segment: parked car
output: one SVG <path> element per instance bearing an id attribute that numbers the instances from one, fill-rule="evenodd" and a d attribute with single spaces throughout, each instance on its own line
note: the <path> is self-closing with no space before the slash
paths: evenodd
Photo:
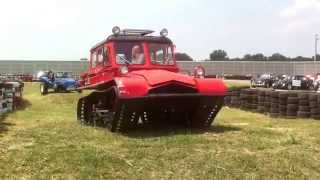
<path id="1" fill-rule="evenodd" d="M 278 75 L 275 80 L 272 86 L 273 89 L 288 89 L 288 85 L 292 83 L 289 82 L 291 82 L 291 78 L 293 77 L 286 75 Z"/>
<path id="2" fill-rule="evenodd" d="M 263 87 L 268 88 L 272 87 L 272 83 L 273 84 L 275 80 L 275 76 L 273 74 L 269 74 L 265 73 L 265 74 L 258 75 L 256 78 L 252 78 L 251 81 L 251 87 Z"/>
<path id="3" fill-rule="evenodd" d="M 273 84 L 273 88 L 278 89 L 299 90 L 297 89 L 304 90 L 314 90 L 314 86 L 313 81 L 310 77 L 303 75 L 296 75 L 292 76 L 289 76 L 285 77 L 282 79 L 280 79 Z"/>
<path id="4" fill-rule="evenodd" d="M 317 73 L 314 78 L 313 85 L 315 90 L 318 91 L 320 86 L 320 73 Z"/>

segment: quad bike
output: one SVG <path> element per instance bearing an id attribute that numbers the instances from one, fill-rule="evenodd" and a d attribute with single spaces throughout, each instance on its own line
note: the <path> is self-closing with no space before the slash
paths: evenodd
<path id="1" fill-rule="evenodd" d="M 201 66 L 196 67 L 192 75 L 189 75 L 181 73 L 175 61 L 174 51 L 175 47 L 170 39 L 166 37 L 169 32 L 165 29 L 161 31 L 160 36 L 152 36 L 153 31 L 147 30 L 126 29 L 121 31 L 119 27 L 113 27 L 113 33 L 107 39 L 99 43 L 91 49 L 90 53 L 89 70 L 85 73 L 81 74 L 80 90 L 94 90 L 92 93 L 79 99 L 77 107 L 77 117 L 79 122 L 83 124 L 105 126 L 113 132 L 124 131 L 135 128 L 140 125 L 156 126 L 167 125 L 185 125 L 192 128 L 206 128 L 210 127 L 215 117 L 221 108 L 223 104 L 224 97 L 226 92 L 226 87 L 221 80 L 210 78 L 204 78 L 205 72 Z"/>

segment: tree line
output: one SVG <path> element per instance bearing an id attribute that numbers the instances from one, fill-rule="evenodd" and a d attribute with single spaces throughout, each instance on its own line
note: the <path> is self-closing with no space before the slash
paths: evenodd
<path id="1" fill-rule="evenodd" d="M 233 61 L 313 61 L 315 56 L 311 57 L 307 57 L 299 56 L 293 58 L 289 57 L 286 56 L 279 53 L 275 53 L 270 56 L 266 56 L 262 53 L 250 54 L 245 54 L 243 57 L 239 58 L 240 57 L 234 58 L 229 58 L 227 52 L 224 50 L 219 49 L 213 51 L 209 54 L 209 58 L 204 60 L 205 61 L 224 61 L 228 60 Z M 177 61 L 191 61 L 195 60 L 192 57 L 185 53 L 176 53 L 176 57 Z M 320 55 L 317 55 L 317 61 L 320 61 Z"/>

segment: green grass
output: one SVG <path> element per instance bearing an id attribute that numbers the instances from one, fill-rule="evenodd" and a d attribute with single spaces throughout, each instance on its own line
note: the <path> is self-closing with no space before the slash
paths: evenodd
<path id="1" fill-rule="evenodd" d="M 151 130 L 137 130 L 128 134 L 113 134 L 104 129 L 82 126 L 76 122 L 75 113 L 76 100 L 82 95 L 76 93 L 62 94 L 50 94 L 46 96 L 40 96 L 38 90 L 38 84 L 26 84 L 24 96 L 26 101 L 24 109 L 10 114 L 0 119 L 0 179 L 155 179 L 320 179 L 320 121 L 272 119 L 260 114 L 225 108 L 220 112 L 212 128 L 207 131 L 199 131 L 183 129 Z"/>

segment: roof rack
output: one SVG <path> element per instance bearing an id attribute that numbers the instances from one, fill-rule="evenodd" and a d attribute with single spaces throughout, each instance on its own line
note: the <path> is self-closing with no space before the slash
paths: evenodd
<path id="1" fill-rule="evenodd" d="M 121 32 L 122 35 L 137 35 L 144 36 L 150 34 L 154 32 L 153 30 L 137 29 L 123 29 Z"/>

